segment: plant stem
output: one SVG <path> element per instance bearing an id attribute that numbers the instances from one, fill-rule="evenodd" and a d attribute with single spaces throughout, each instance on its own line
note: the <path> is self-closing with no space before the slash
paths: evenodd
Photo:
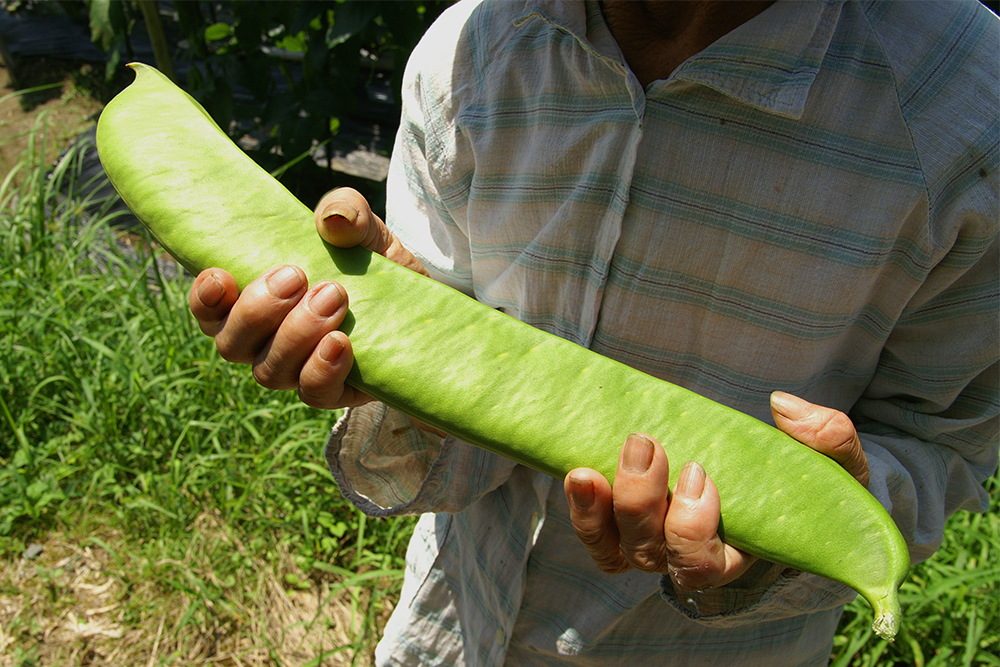
<path id="1" fill-rule="evenodd" d="M 156 0 L 137 0 L 145 21 L 148 34 L 150 38 L 154 52 L 157 68 L 177 84 L 177 78 L 168 44 L 160 18 Z"/>

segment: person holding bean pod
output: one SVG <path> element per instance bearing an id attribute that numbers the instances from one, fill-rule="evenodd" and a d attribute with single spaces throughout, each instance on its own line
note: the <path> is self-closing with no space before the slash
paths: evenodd
<path id="1" fill-rule="evenodd" d="M 947 515 L 958 509 L 985 510 L 982 483 L 997 466 L 997 270 L 998 166 L 996 120 L 998 21 L 977 3 L 838 2 L 484 2 L 461 2 L 443 14 L 414 52 L 405 74 L 402 124 L 391 162 L 386 224 L 355 190 L 333 190 L 316 207 L 317 233 L 336 247 L 364 246 L 404 266 L 447 283 L 519 319 L 765 420 L 840 463 L 892 512 L 916 562 L 934 553 Z M 318 409 L 350 408 L 336 428 L 326 455 L 344 494 L 371 515 L 422 514 L 408 553 L 404 591 L 377 652 L 378 664 L 529 665 L 826 665 L 847 587 L 754 558 L 726 544 L 712 477 L 696 463 L 668 460 L 652 436 L 636 433 L 624 442 L 613 486 L 593 470 L 575 469 L 562 483 L 408 419 L 345 384 L 352 362 L 351 339 L 340 330 L 351 296 L 336 282 L 308 285 L 300 268 L 281 265 L 239 292 L 232 276 L 217 268 L 198 274 L 191 291 L 191 311 L 227 361 L 250 364 L 263 387 L 294 392 Z"/>

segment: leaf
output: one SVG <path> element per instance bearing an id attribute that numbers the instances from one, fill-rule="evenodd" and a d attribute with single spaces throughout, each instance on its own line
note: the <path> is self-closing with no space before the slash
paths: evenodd
<path id="1" fill-rule="evenodd" d="M 923 653 L 919 643 L 916 638 L 910 637 L 909 636 L 908 641 L 913 654 L 913 661 L 914 667 L 924 667 L 925 661 Z"/>
<path id="2" fill-rule="evenodd" d="M 327 48 L 332 49 L 345 42 L 353 36 L 363 30 L 374 17 L 377 9 L 376 3 L 346 3 L 337 7 L 334 13 L 334 19 L 332 25 L 328 28 L 325 38 Z"/>
<path id="3" fill-rule="evenodd" d="M 872 630 L 865 624 L 861 631 L 851 635 L 849 644 L 838 657 L 831 667 L 845 667 L 851 663 L 851 661 L 865 645 L 872 634 Z"/>
<path id="4" fill-rule="evenodd" d="M 204 37 L 206 42 L 210 42 L 224 40 L 228 39 L 234 36 L 234 30 L 229 24 L 219 22 L 205 28 Z"/>
<path id="5" fill-rule="evenodd" d="M 11 462 L 12 467 L 17 468 L 28 467 L 32 463 L 31 448 L 25 446 L 18 449 L 14 454 L 14 456 Z"/>
<path id="6" fill-rule="evenodd" d="M 126 35 L 128 31 L 124 7 L 124 3 L 110 0 L 91 0 L 89 8 L 89 23 L 91 31 L 91 41 L 105 52 L 117 50 L 124 45 Z"/>
<path id="7" fill-rule="evenodd" d="M 131 508 L 138 507 L 144 508 L 156 511 L 172 519 L 180 521 L 179 515 L 166 509 L 154 502 L 145 498 L 140 497 L 126 503 L 126 506 Z"/>
<path id="8" fill-rule="evenodd" d="M 306 36 L 304 32 L 301 31 L 293 35 L 287 35 L 276 42 L 275 46 L 280 49 L 286 50 L 292 52 L 305 52 L 307 43 Z"/>
<path id="9" fill-rule="evenodd" d="M 111 18 L 111 0 L 91 0 L 89 10 L 89 21 L 91 32 L 91 41 L 105 51 L 109 49 L 114 37 L 114 29 Z"/>
<path id="10" fill-rule="evenodd" d="M 42 497 L 42 496 L 49 488 L 47 483 L 43 480 L 34 480 L 25 490 L 25 496 L 30 500 L 35 501 Z"/>
<path id="11" fill-rule="evenodd" d="M 342 537 L 348 531 L 348 526 L 344 521 L 335 520 L 333 516 L 326 512 L 320 512 L 316 518 L 317 522 L 322 526 L 329 530 L 331 534 L 338 538 Z"/>
<path id="12" fill-rule="evenodd" d="M 109 55 L 105 70 L 105 78 L 108 82 L 112 79 L 119 63 L 121 55 L 119 51 L 116 49 L 111 51 Z"/>

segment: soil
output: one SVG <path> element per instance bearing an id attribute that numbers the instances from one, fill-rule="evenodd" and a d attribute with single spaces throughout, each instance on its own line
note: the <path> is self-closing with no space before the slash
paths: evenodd
<path id="1" fill-rule="evenodd" d="M 95 124 L 103 105 L 90 83 L 98 77 L 91 65 L 80 62 L 43 58 L 20 61 L 17 65 L 15 87 L 10 71 L 5 64 L 0 64 L 0 180 L 6 176 L 33 142 L 37 150 L 44 144 L 43 158 L 46 164 L 52 164 L 65 149 L 82 133 Z M 45 85 L 55 85 L 50 89 L 29 94 L 22 91 Z"/>

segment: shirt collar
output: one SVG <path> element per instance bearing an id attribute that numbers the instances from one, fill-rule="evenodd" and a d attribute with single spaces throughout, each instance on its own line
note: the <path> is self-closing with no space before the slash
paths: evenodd
<path id="1" fill-rule="evenodd" d="M 668 81 L 679 80 L 706 86 L 767 112 L 793 118 L 802 117 L 808 95 L 832 39 L 844 0 L 778 0 L 774 5 L 716 42 L 678 67 Z M 525 9 L 514 23 L 520 24 L 532 18 L 542 19 L 573 34 L 587 50 L 602 58 L 624 64 L 621 54 L 612 40 L 610 45 L 593 26 L 594 14 L 585 10 L 584 3 L 540 0 L 526 0 Z M 588 31 L 588 12 L 592 23 Z M 651 88 L 663 84 L 657 81 Z"/>

